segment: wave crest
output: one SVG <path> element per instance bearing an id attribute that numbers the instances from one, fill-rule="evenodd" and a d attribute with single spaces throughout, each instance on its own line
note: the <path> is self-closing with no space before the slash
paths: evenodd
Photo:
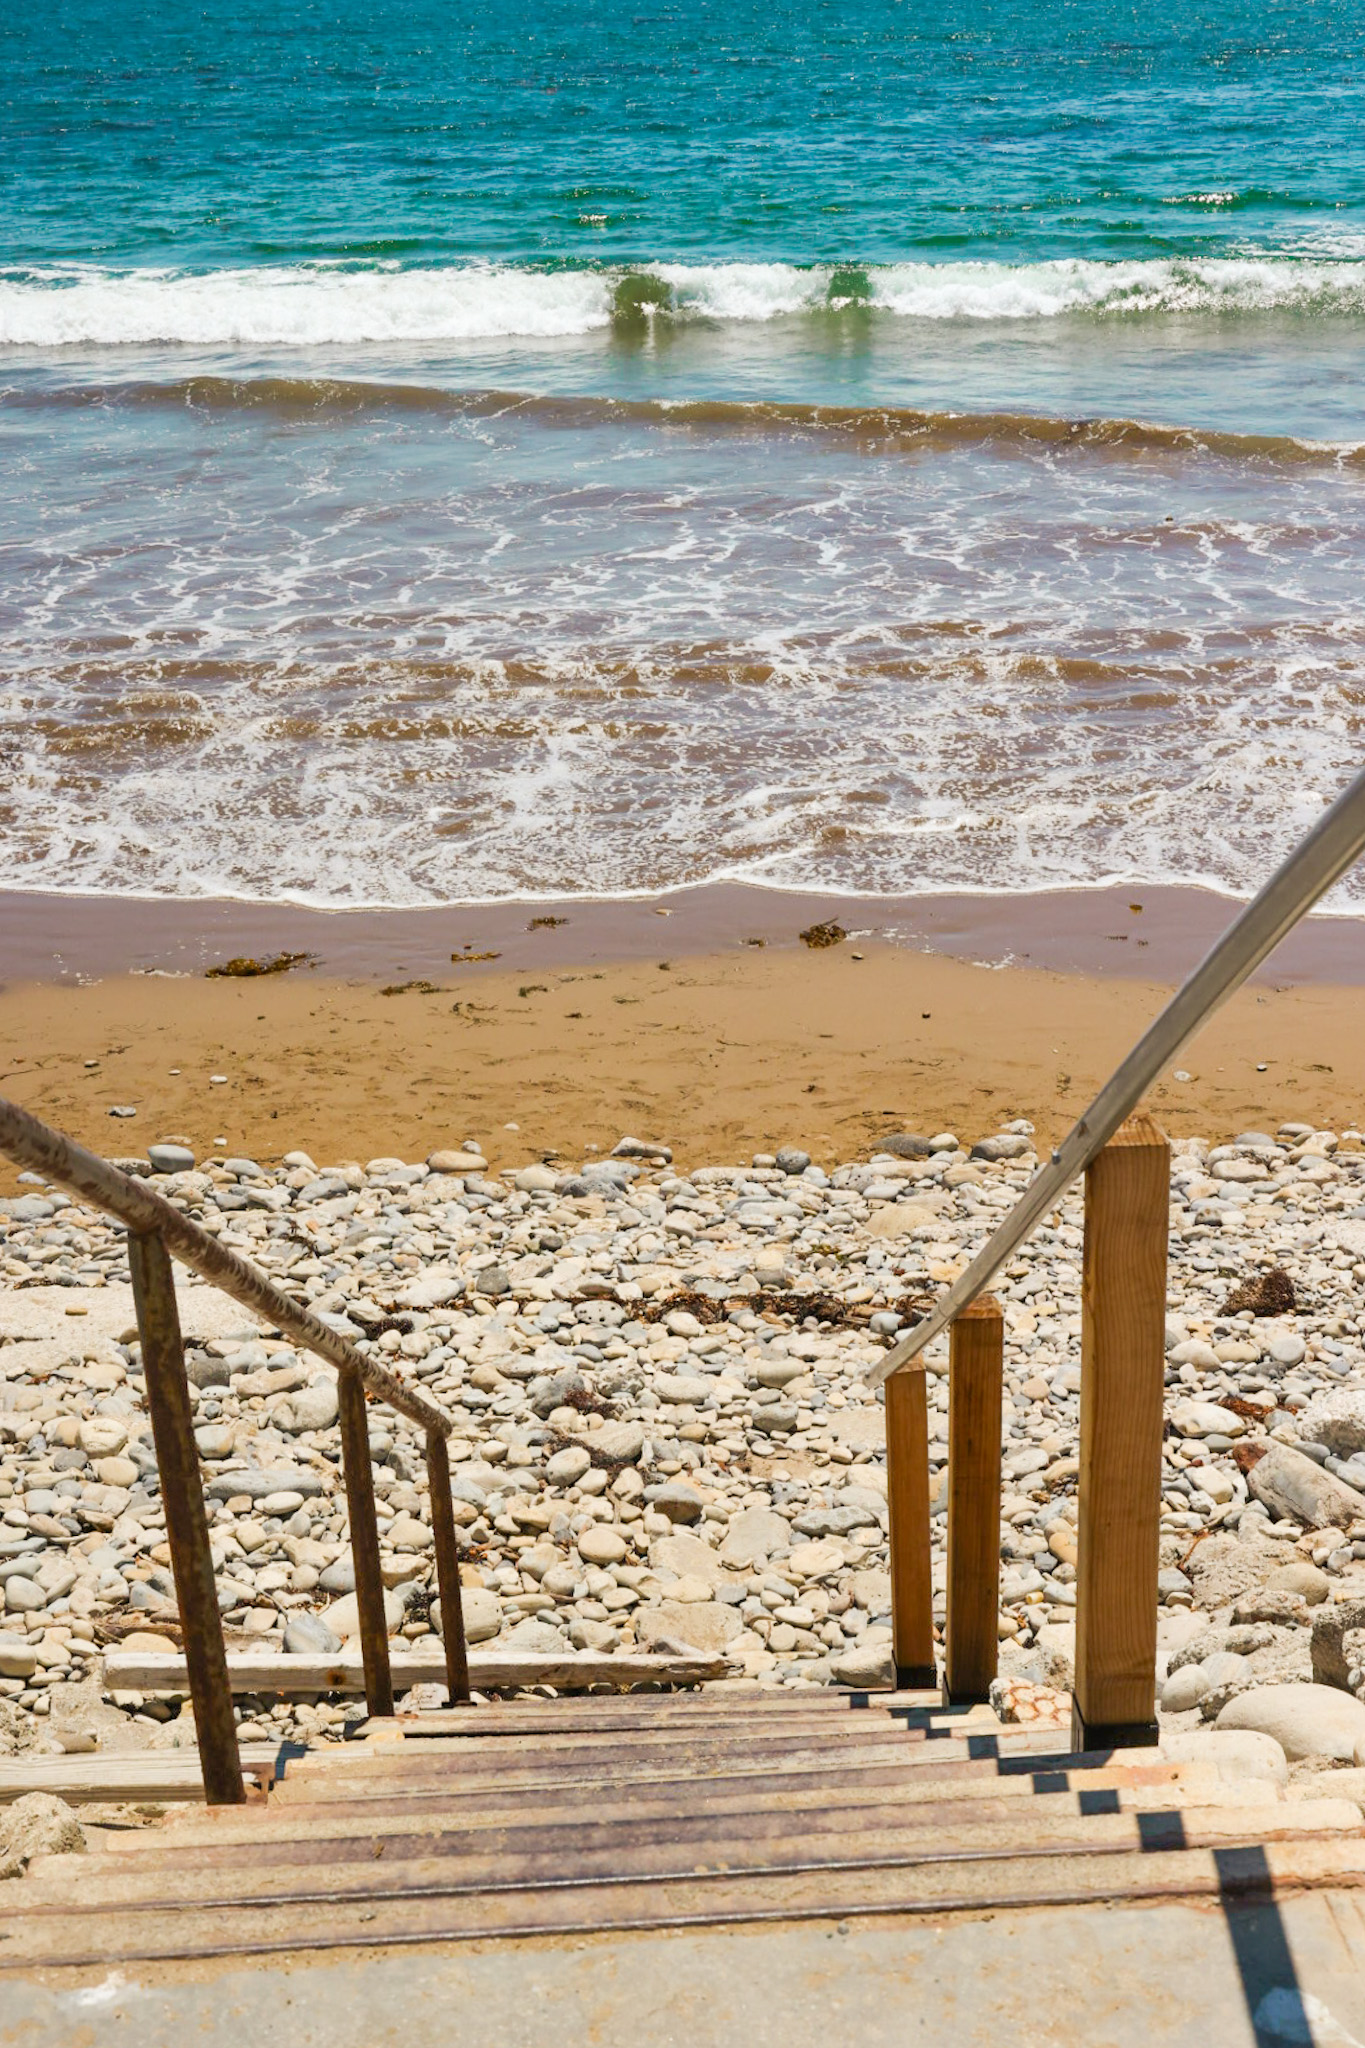
<path id="1" fill-rule="evenodd" d="M 1037 321 L 1069 316 L 1117 318 L 1285 313 L 1358 314 L 1365 310 L 1365 261 L 1297 256 L 1245 256 L 1213 259 L 1110 262 L 1070 258 L 1019 265 L 973 260 L 803 267 L 775 263 L 688 265 L 662 263 L 632 268 L 572 269 L 483 264 L 405 269 L 392 262 L 363 267 L 320 264 L 190 272 L 53 266 L 0 273 L 0 346 L 35 348 L 147 345 L 285 347 L 571 337 L 652 318 L 743 323 L 803 315 L 836 318 L 872 314 L 927 321 Z"/>

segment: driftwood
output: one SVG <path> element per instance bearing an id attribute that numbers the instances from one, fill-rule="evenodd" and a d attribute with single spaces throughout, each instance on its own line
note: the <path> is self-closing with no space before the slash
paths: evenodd
<path id="1" fill-rule="evenodd" d="M 582 1690 L 599 1685 L 626 1687 L 642 1683 L 697 1684 L 726 1677 L 732 1669 L 727 1658 L 703 1654 L 583 1653 L 557 1656 L 475 1649 L 469 1655 L 470 1685 L 479 1690 L 549 1685 L 559 1690 Z M 229 1651 L 228 1670 L 233 1693 L 284 1696 L 334 1693 L 362 1695 L 365 1687 L 359 1648 L 331 1658 L 266 1651 Z M 109 1689 L 151 1693 L 185 1693 L 188 1684 L 185 1659 L 177 1654 L 111 1650 L 105 1657 L 105 1684 Z M 445 1656 L 438 1640 L 432 1637 L 432 1647 L 391 1651 L 394 1692 L 420 1684 L 445 1684 Z"/>

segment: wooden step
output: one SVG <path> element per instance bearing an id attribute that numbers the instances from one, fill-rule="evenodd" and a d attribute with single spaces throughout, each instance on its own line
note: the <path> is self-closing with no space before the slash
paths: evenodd
<path id="1" fill-rule="evenodd" d="M 722 1735 L 706 1738 L 681 1737 L 666 1747 L 644 1746 L 637 1751 L 626 1738 L 603 1750 L 541 1752 L 535 1748 L 509 1755 L 499 1744 L 473 1751 L 463 1742 L 387 1743 L 298 1760 L 287 1772 L 280 1796 L 326 1798 L 348 1783 L 358 1788 L 388 1782 L 415 1790 L 495 1781 L 505 1787 L 572 1782 L 588 1775 L 601 1784 L 636 1779 L 779 1773 L 838 1768 L 854 1771 L 897 1766 L 929 1769 L 942 1764 L 975 1761 L 1005 1772 L 1039 1768 L 1039 1759 L 1050 1759 L 1054 1768 L 1068 1768 L 1074 1754 L 1060 1747 L 1057 1730 L 1025 1734 L 1006 1744 L 992 1736 L 960 1737 L 910 1730 L 861 1743 L 829 1745 L 805 1738 L 794 1744 L 756 1732 L 746 1739 Z"/>
<path id="2" fill-rule="evenodd" d="M 104 1903 L 85 1911 L 77 1898 L 50 1911 L 14 1914 L 0 1954 L 0 1973 L 43 1965 L 111 1970 L 134 1962 L 328 1951 L 552 1935 L 602 1938 L 633 1929 L 719 1926 L 883 1916 L 996 1912 L 1119 1901 L 1270 1899 L 1289 1889 L 1360 1887 L 1365 1881 L 1365 1848 L 1357 1837 L 1285 1841 L 1242 1847 L 1084 1854 L 1068 1848 L 1023 1859 L 1015 1855 L 901 1867 L 819 1869 L 771 1875 L 747 1874 L 482 1892 L 466 1896 L 349 1898 L 334 1891 L 305 1903 L 168 1906 L 155 1911 L 122 1910 Z"/>
<path id="3" fill-rule="evenodd" d="M 119 1911 L 254 1906 L 264 1911 L 291 1903 L 422 1896 L 453 1898 L 571 1884 L 673 1883 L 709 1874 L 777 1875 L 819 1870 L 900 1869 L 1010 1857 L 1022 1862 L 1067 1849 L 1086 1854 L 1169 1853 L 1192 1849 L 1359 1833 L 1360 1812 L 1353 1802 L 1324 1800 L 1228 1810 L 1216 1808 L 1147 1813 L 975 1815 L 971 1825 L 942 1809 L 924 1811 L 889 1827 L 849 1826 L 818 1834 L 801 1828 L 764 1836 L 717 1827 L 707 1837 L 680 1840 L 672 1829 L 593 1847 L 527 1830 L 510 1846 L 458 1836 L 425 1843 L 422 1853 L 393 1856 L 378 1842 L 367 1857 L 338 1861 L 317 1839 L 299 1838 L 289 1859 L 189 1871 L 173 1856 L 141 1859 L 46 1858 L 10 1908 L 11 1914 L 68 1912 L 74 1887 L 84 1913 L 104 1906 Z"/>
<path id="4" fill-rule="evenodd" d="M 340 1857 L 351 1842 L 367 1846 L 375 1839 L 412 1840 L 448 1829 L 469 1830 L 555 1826 L 573 1838 L 586 1827 L 625 1828 L 662 1824 L 706 1830 L 739 1815 L 749 1827 L 768 1825 L 770 1816 L 800 1816 L 802 1827 L 833 1825 L 841 1812 L 876 1817 L 928 1805 L 948 1815 L 991 1803 L 1001 1810 L 1037 1799 L 1049 1809 L 1056 1800 L 1071 1810 L 1157 1810 L 1186 1803 L 1230 1807 L 1259 1803 L 1276 1789 L 1256 1782 L 1224 1784 L 1211 1766 L 1159 1764 L 1137 1768 L 1119 1765 L 1086 1772 L 1007 1777 L 989 1774 L 844 1785 L 835 1810 L 824 1782 L 794 1786 L 748 1779 L 729 1790 L 709 1786 L 700 1800 L 681 1787 L 647 1788 L 614 1797 L 589 1786 L 570 1794 L 451 1795 L 427 1801 L 339 1800 L 320 1806 L 271 1800 L 264 1809 L 188 1808 L 176 1813 L 173 1826 L 154 1835 L 110 1836 L 105 1848 L 123 1857 L 135 1856 L 151 1843 L 173 1843 L 186 1858 L 214 1857 L 220 1846 L 293 1842 L 304 1836 L 330 1842 Z"/>
<path id="5" fill-rule="evenodd" d="M 781 1726 L 795 1720 L 834 1722 L 926 1716 L 947 1721 L 982 1720 L 1002 1726 L 987 1705 L 945 1707 L 936 1691 L 865 1693 L 814 1687 L 788 1693 L 711 1688 L 704 1691 L 559 1698 L 542 1700 L 498 1700 L 370 1719 L 361 1726 L 362 1735 L 400 1725 L 408 1732 L 423 1734 L 462 1733 L 474 1722 L 480 1732 L 532 1733 L 541 1730 L 630 1728 L 716 1721 L 744 1722 L 758 1720 Z"/>

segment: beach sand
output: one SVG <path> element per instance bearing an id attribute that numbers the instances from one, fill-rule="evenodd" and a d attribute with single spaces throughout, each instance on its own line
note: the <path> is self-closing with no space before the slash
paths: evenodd
<path id="1" fill-rule="evenodd" d="M 106 1155 L 136 1154 L 164 1136 L 266 1162 L 301 1148 L 321 1163 L 394 1154 L 415 1161 L 437 1148 L 477 1138 L 495 1166 L 610 1147 L 625 1133 L 670 1144 L 680 1164 L 733 1163 L 791 1141 L 825 1164 L 859 1155 L 894 1130 L 955 1131 L 967 1142 L 1025 1116 L 1050 1143 L 1067 1128 L 1164 1000 L 1166 986 L 1127 975 L 990 967 L 868 939 L 811 951 L 795 941 L 795 917 L 779 897 L 782 938 L 760 948 L 706 931 L 707 950 L 688 952 L 685 925 L 640 911 L 631 958 L 589 958 L 578 926 L 520 933 L 496 961 L 450 964 L 448 930 L 465 926 L 448 912 L 444 968 L 430 945 L 406 964 L 433 992 L 384 993 L 390 954 L 345 977 L 322 965 L 244 981 L 188 973 L 110 973 L 84 986 L 76 979 L 17 978 L 0 988 L 0 1090 Z M 1199 1036 L 1154 1091 L 1150 1105 L 1173 1135 L 1220 1136 L 1293 1119 L 1344 1130 L 1365 1115 L 1365 989 L 1333 982 L 1247 987 Z"/>

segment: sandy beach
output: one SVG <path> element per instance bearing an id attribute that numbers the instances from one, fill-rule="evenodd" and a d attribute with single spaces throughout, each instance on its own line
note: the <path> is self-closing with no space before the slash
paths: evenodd
<path id="1" fill-rule="evenodd" d="M 495 1164 L 608 1149 L 626 1132 L 667 1143 L 683 1163 L 736 1162 L 792 1141 L 826 1164 L 856 1156 L 892 1130 L 955 1130 L 967 1141 L 1025 1116 L 1048 1143 L 1066 1129 L 1229 912 L 1218 898 L 1201 900 L 1202 923 L 1085 897 L 1049 933 L 1036 906 L 1015 906 L 1018 947 L 1059 965 L 982 966 L 1003 933 L 1007 905 L 989 906 L 989 929 L 959 917 L 955 958 L 871 935 L 812 950 L 798 939 L 811 902 L 741 890 L 742 910 L 697 891 L 698 903 L 416 914 L 404 924 L 367 913 L 357 925 L 301 912 L 234 913 L 189 935 L 192 906 L 107 906 L 86 932 L 60 933 L 61 961 L 45 965 L 33 931 L 11 951 L 25 972 L 0 988 L 0 1071 L 6 1092 L 93 1147 L 117 1156 L 166 1137 L 267 1162 L 300 1145 L 322 1162 L 393 1154 L 416 1161 L 438 1147 L 476 1137 Z M 1296 981 L 1279 958 L 1202 1033 L 1151 1099 L 1173 1136 L 1221 1136 L 1294 1119 L 1349 1129 L 1365 1100 L 1362 990 L 1332 976 L 1352 965 L 1353 922 L 1326 920 L 1297 937 Z M 205 976 L 238 948 L 264 958 L 276 947 L 317 953 L 317 964 L 246 980 Z M 1122 907 L 1132 931 L 1145 921 L 1148 951 L 1104 939 Z M 1135 976 L 1132 963 L 1151 957 L 1168 978 Z M 138 973 L 108 971 L 121 958 L 151 963 Z M 565 924 L 528 929 L 536 915 L 565 915 Z"/>

